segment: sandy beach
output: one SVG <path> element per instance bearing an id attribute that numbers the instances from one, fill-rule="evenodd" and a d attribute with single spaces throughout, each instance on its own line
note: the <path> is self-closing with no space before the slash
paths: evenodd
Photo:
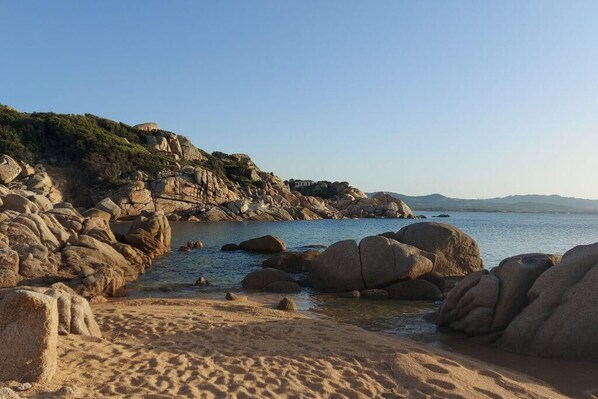
<path id="1" fill-rule="evenodd" d="M 313 319 L 299 313 L 281 311 L 243 298 L 236 301 L 168 299 L 118 300 L 93 305 L 93 309 L 104 335 L 102 339 L 72 335 L 59 337 L 59 370 L 50 384 L 37 385 L 31 390 L 21 393 L 22 397 L 39 398 L 66 397 L 56 392 L 69 386 L 80 398 L 177 398 L 181 397 L 212 398 L 418 398 L 434 397 L 457 398 L 565 398 L 545 382 L 465 356 L 440 349 L 438 344 L 423 344 L 402 338 L 366 331 L 358 327 L 327 320 Z"/>

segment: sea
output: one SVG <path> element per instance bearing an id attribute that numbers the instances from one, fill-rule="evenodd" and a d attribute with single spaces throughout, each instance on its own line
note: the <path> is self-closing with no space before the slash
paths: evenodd
<path id="1" fill-rule="evenodd" d="M 261 269 L 261 262 L 272 255 L 250 253 L 242 251 L 224 252 L 219 249 L 223 244 L 234 243 L 269 234 L 283 239 L 289 251 L 305 251 L 315 246 L 326 246 L 344 239 L 359 239 L 389 231 L 396 232 L 408 224 L 433 221 L 455 225 L 477 241 L 487 270 L 497 266 L 502 259 L 517 254 L 536 252 L 562 254 L 577 245 L 598 242 L 598 215 L 564 214 L 533 214 L 466 212 L 451 212 L 449 218 L 435 218 L 436 212 L 416 212 L 428 219 L 358 219 L 266 222 L 172 222 L 172 252 L 168 255 L 154 259 L 152 267 L 135 282 L 128 284 L 128 296 L 132 298 L 156 297 L 221 298 L 230 290 L 268 304 L 275 304 L 282 295 L 245 291 L 241 285 L 242 278 L 250 272 Z M 426 316 L 438 308 L 440 303 L 381 300 L 360 300 L 340 298 L 333 294 L 322 294 L 306 288 L 301 294 L 294 295 L 300 310 L 316 317 L 331 318 L 339 321 L 358 325 L 367 329 L 416 338 L 434 334 L 436 329 Z M 178 247 L 183 245 L 189 240 L 202 240 L 204 249 L 187 252 L 177 252 Z M 213 285 L 196 287 L 195 282 L 202 275 Z M 115 230 L 122 231 L 124 226 L 115 225 Z"/>

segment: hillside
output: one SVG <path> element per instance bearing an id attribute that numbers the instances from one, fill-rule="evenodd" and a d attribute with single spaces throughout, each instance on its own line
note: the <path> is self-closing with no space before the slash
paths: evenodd
<path id="1" fill-rule="evenodd" d="M 423 196 L 409 196 L 397 193 L 388 193 L 394 196 L 401 199 L 409 204 L 413 209 L 423 211 L 476 211 L 499 212 L 544 213 L 598 213 L 598 200 L 592 200 L 558 196 L 559 195 L 515 195 L 503 197 L 484 199 L 462 199 L 446 197 L 440 194 L 434 194 Z M 367 193 L 368 197 L 376 193 Z"/>
<path id="2" fill-rule="evenodd" d="M 378 199 L 367 199 L 364 193 L 345 182 L 333 182 L 334 192 L 302 193 L 291 188 L 288 183 L 271 172 L 264 172 L 245 154 L 208 153 L 196 147 L 185 136 L 163 130 L 154 122 L 132 126 L 92 115 L 57 114 L 49 112 L 24 113 L 0 104 L 0 161 L 1 182 L 13 190 L 19 190 L 25 196 L 35 193 L 44 195 L 53 203 L 66 200 L 81 208 L 95 207 L 111 213 L 114 218 L 130 218 L 144 212 L 163 211 L 172 220 L 234 221 L 243 220 L 300 220 L 353 217 L 414 217 L 409 207 L 399 200 L 382 196 Z"/>

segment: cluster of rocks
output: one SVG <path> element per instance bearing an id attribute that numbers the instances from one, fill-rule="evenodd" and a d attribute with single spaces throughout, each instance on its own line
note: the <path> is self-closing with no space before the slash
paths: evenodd
<path id="1" fill-rule="evenodd" d="M 26 197 L 31 197 L 32 201 L 45 210 L 55 203 L 61 202 L 63 198 L 61 191 L 56 187 L 43 166 L 40 164 L 34 167 L 24 162 L 17 161 L 7 155 L 0 155 L 0 183 L 20 195 L 25 194 Z"/>
<path id="2" fill-rule="evenodd" d="M 342 215 L 346 217 L 356 218 L 374 218 L 378 217 L 391 218 L 407 218 L 414 219 L 415 215 L 406 203 L 401 200 L 383 192 L 378 192 L 372 198 L 362 197 L 355 198 L 349 194 L 342 197 L 335 203 L 335 207 L 340 210 Z"/>
<path id="3" fill-rule="evenodd" d="M 507 258 L 490 271 L 482 270 L 469 274 L 449 292 L 437 315 L 437 325 L 457 330 L 486 341 L 495 342 L 498 347 L 510 351 L 529 355 L 591 360 L 598 361 L 598 338 L 596 331 L 598 320 L 598 244 L 575 247 L 562 256 L 543 254 L 525 254 Z"/>
<path id="4" fill-rule="evenodd" d="M 264 261 L 262 265 L 263 269 L 248 274 L 242 282 L 244 287 L 271 292 L 299 292 L 302 286 L 310 286 L 321 291 L 341 292 L 343 296 L 352 297 L 399 299 L 408 300 L 438 300 L 443 298 L 445 287 L 444 276 L 463 275 L 472 270 L 479 270 L 483 268 L 478 247 L 474 240 L 465 233 L 453 226 L 436 223 L 418 223 L 406 227 L 397 233 L 366 237 L 359 244 L 353 240 L 347 240 L 334 243 L 321 253 L 317 251 L 295 252 L 284 252 Z M 295 273 L 309 273 L 309 279 L 296 279 L 291 276 Z M 413 226 L 417 226 L 417 233 L 410 231 Z"/>
<path id="5" fill-rule="evenodd" d="M 43 201 L 44 195 L 22 190 L 12 190 L 0 185 L 0 288 L 18 285 L 49 285 L 56 282 L 63 282 L 85 297 L 93 297 L 99 295 L 122 295 L 127 281 L 133 281 L 151 265 L 151 257 L 162 255 L 170 250 L 170 227 L 164 214 L 160 212 L 138 217 L 126 234 L 118 237 L 112 232 L 108 223 L 109 218 L 90 214 L 86 217 L 66 202 L 55 204 Z"/>
<path id="6" fill-rule="evenodd" d="M 171 232 L 168 221 L 162 212 L 140 215 L 132 224 L 126 234 L 114 235 L 108 221 L 118 219 L 121 209 L 109 200 L 101 201 L 95 208 L 82 212 L 66 202 L 57 202 L 62 198 L 56 195 L 52 182 L 43 169 L 20 165 L 9 157 L 4 157 L 0 169 L 0 178 L 6 184 L 0 186 L 0 381 L 9 380 L 37 382 L 49 381 L 56 370 L 56 347 L 58 334 L 78 334 L 100 338 L 101 333 L 86 299 L 101 300 L 105 296 L 123 295 L 126 282 L 134 280 L 150 266 L 152 257 L 162 255 L 170 251 Z"/>
<path id="7" fill-rule="evenodd" d="M 200 150 L 193 146 L 189 139 L 184 136 L 173 133 L 162 131 L 157 123 L 150 122 L 136 125 L 133 127 L 147 132 L 146 141 L 147 145 L 161 152 L 173 155 L 176 160 L 182 159 L 192 161 L 202 161 L 206 159 L 205 155 L 202 154 Z"/>

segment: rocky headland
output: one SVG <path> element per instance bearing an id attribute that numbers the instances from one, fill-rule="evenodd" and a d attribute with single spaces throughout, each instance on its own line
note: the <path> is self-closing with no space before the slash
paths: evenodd
<path id="1" fill-rule="evenodd" d="M 0 104 L 0 183 L 12 189 L 29 190 L 44 195 L 54 204 L 64 200 L 72 203 L 75 208 L 88 209 L 96 215 L 110 214 L 111 220 L 130 219 L 147 212 L 161 211 L 171 220 L 208 221 L 230 221 L 253 220 L 259 221 L 358 218 L 364 217 L 411 218 L 415 217 L 409 206 L 399 199 L 382 193 L 369 198 L 360 190 L 351 186 L 346 182 L 316 182 L 310 187 L 296 187 L 293 182 L 285 181 L 273 173 L 263 171 L 245 154 L 208 153 L 196 147 L 185 136 L 162 130 L 157 123 L 147 123 L 131 126 L 90 115 L 64 115 L 49 113 L 25 113 Z"/>

